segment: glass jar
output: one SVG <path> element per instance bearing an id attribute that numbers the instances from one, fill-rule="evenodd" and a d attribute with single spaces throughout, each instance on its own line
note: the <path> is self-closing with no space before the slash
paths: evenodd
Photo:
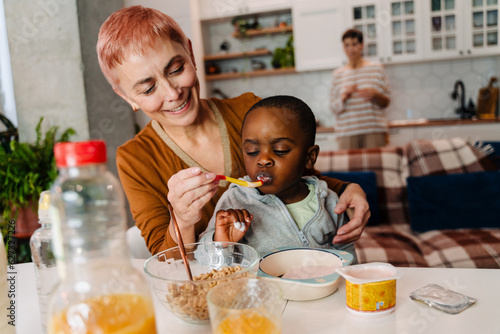
<path id="1" fill-rule="evenodd" d="M 38 298 L 42 327 L 43 333 L 46 333 L 47 305 L 50 294 L 54 291 L 58 281 L 57 269 L 52 247 L 52 234 L 51 223 L 49 217 L 50 191 L 43 191 L 40 195 L 38 207 L 38 219 L 41 227 L 34 232 L 30 239 L 30 247 L 32 260 L 35 266 L 35 274 L 37 286 Z"/>
<path id="2" fill-rule="evenodd" d="M 53 243 L 60 282 L 50 301 L 48 324 L 48 333 L 156 333 L 153 304 L 148 286 L 143 275 L 131 265 L 126 240 L 126 222 L 125 199 L 120 183 L 106 168 L 106 147 L 103 141 L 61 143 L 55 144 L 54 151 L 59 174 L 51 189 L 50 217 L 53 224 Z"/>

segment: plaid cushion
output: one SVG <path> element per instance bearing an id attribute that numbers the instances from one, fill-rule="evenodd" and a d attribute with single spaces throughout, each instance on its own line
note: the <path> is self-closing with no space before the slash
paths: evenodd
<path id="1" fill-rule="evenodd" d="M 485 158 L 487 153 L 476 146 L 472 145 L 463 138 L 455 137 L 457 138 L 432 140 L 415 140 L 405 145 L 405 150 L 408 161 L 409 173 L 410 176 L 440 175 L 484 171 L 485 169 L 482 162 Z"/>
<path id="2" fill-rule="evenodd" d="M 356 252 L 359 263 L 378 262 L 388 262 L 395 266 L 410 267 L 428 267 L 465 268 L 500 268 L 500 229 L 468 229 L 446 230 L 434 230 L 419 234 L 415 234 L 396 227 L 388 226 L 376 226 L 374 227 L 366 227 L 360 239 L 355 242 Z"/>
<path id="3" fill-rule="evenodd" d="M 428 267 L 427 263 L 421 253 L 419 247 L 420 241 L 413 234 L 398 228 L 390 226 L 377 226 L 371 227 L 369 226 L 365 228 L 360 239 L 355 242 L 355 249 L 359 263 L 378 262 L 385 262 L 390 263 L 395 266 L 408 267 Z"/>
<path id="4" fill-rule="evenodd" d="M 320 152 L 316 163 L 315 168 L 322 172 L 342 172 L 365 171 L 371 171 L 375 172 L 377 181 L 377 192 L 379 204 L 381 224 L 406 224 L 408 217 L 405 191 L 407 171 L 406 164 L 406 159 L 403 154 L 403 147 L 383 147 L 380 148 L 344 150 Z"/>
<path id="5" fill-rule="evenodd" d="M 500 229 L 459 229 L 455 230 L 434 230 L 417 235 L 421 242 L 420 249 L 422 250 L 423 256 L 430 267 L 476 268 L 500 268 Z"/>

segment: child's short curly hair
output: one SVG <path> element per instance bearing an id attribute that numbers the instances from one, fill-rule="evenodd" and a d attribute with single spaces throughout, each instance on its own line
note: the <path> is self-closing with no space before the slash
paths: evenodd
<path id="1" fill-rule="evenodd" d="M 313 112 L 307 104 L 301 100 L 295 97 L 286 95 L 278 95 L 265 98 L 253 105 L 246 114 L 242 125 L 242 129 L 248 115 L 254 110 L 258 108 L 270 108 L 285 109 L 293 114 L 296 118 L 301 128 L 306 136 L 306 143 L 309 147 L 314 145 L 316 132 L 316 120 Z"/>

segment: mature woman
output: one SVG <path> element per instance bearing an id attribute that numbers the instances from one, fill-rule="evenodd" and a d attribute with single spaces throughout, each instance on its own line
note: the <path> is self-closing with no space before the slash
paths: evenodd
<path id="1" fill-rule="evenodd" d="M 177 245 L 168 207 L 171 203 L 184 243 L 195 242 L 197 237 L 206 227 L 221 193 L 227 189 L 227 183 L 214 180 L 217 173 L 237 178 L 246 175 L 240 145 L 242 120 L 247 110 L 260 99 L 249 92 L 232 99 L 201 99 L 195 61 L 190 41 L 172 18 L 158 11 L 140 6 L 134 6 L 119 10 L 110 16 L 101 28 L 97 48 L 101 69 L 116 93 L 128 102 L 136 112 L 140 109 L 153 120 L 136 136 L 117 150 L 117 163 L 120 178 L 130 204 L 133 216 L 152 254 Z M 355 208 L 351 222 L 338 232 L 334 242 L 347 243 L 359 238 L 369 216 L 368 206 L 363 190 L 356 184 L 348 184 L 328 178 L 329 187 L 342 195 L 336 212 L 342 213 L 348 208 Z"/>
<path id="2" fill-rule="evenodd" d="M 385 146 L 388 133 L 387 123 L 383 111 L 390 103 L 389 92 L 389 81 L 381 64 L 363 58 L 363 33 L 356 29 L 348 29 L 342 36 L 344 51 L 348 59 L 348 63 L 334 70 L 332 76 L 332 85 L 330 95 L 330 106 L 335 115 L 337 120 L 335 128 L 337 133 L 338 145 L 340 149 L 349 149 L 378 147 Z"/>

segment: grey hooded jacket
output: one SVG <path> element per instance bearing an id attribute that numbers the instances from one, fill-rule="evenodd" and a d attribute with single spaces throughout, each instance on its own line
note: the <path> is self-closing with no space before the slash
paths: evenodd
<path id="1" fill-rule="evenodd" d="M 275 194 L 263 195 L 255 188 L 247 188 L 232 184 L 227 191 L 223 194 L 218 202 L 213 215 L 206 230 L 200 237 L 199 242 L 213 241 L 216 212 L 229 209 L 246 209 L 254 218 L 244 236 L 239 242 L 252 246 L 262 255 L 278 247 L 288 247 L 292 246 L 299 247 L 325 248 L 343 250 L 350 252 L 354 256 L 353 263 L 357 262 L 353 243 L 347 244 L 332 244 L 332 240 L 341 226 L 346 223 L 344 216 L 335 214 L 334 209 L 339 200 L 337 194 L 328 188 L 326 183 L 313 176 L 309 176 L 302 179 L 306 183 L 313 183 L 315 187 L 319 208 L 301 232 L 283 202 Z M 245 175 L 244 180 L 251 181 L 249 177 Z"/>

